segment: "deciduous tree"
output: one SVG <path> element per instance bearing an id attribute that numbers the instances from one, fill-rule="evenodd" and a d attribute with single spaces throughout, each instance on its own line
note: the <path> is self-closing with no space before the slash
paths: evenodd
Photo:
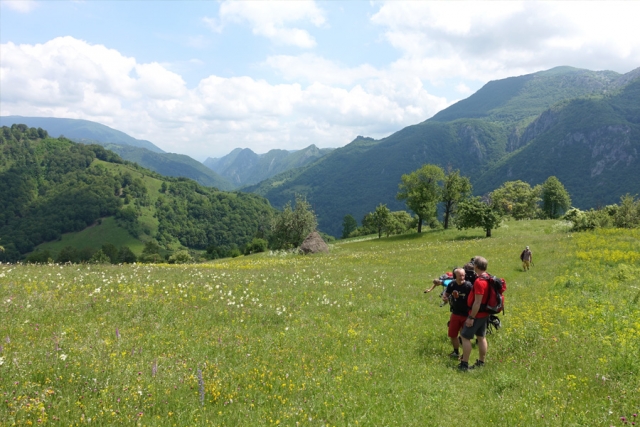
<path id="1" fill-rule="evenodd" d="M 492 208 L 491 204 L 484 201 L 479 197 L 474 197 L 460 202 L 455 220 L 457 229 L 482 228 L 486 233 L 486 237 L 491 237 L 491 233 L 492 229 L 498 228 L 502 218 L 498 210 Z"/>
<path id="2" fill-rule="evenodd" d="M 299 246 L 303 242 L 307 235 L 316 229 L 317 225 L 317 221 L 316 216 L 310 205 L 304 197 L 300 195 L 296 195 L 295 200 L 295 207 L 292 209 L 290 201 L 285 205 L 283 212 L 277 215 L 273 223 L 273 247 L 279 249 L 286 249 Z"/>
<path id="3" fill-rule="evenodd" d="M 357 221 L 350 213 L 343 218 L 343 226 L 342 237 L 343 239 L 348 237 L 351 233 L 357 229 Z"/>
<path id="4" fill-rule="evenodd" d="M 472 188 L 469 178 L 460 175 L 459 169 L 454 171 L 448 171 L 444 179 L 441 201 L 444 203 L 444 228 L 448 230 L 450 218 L 455 214 L 455 212 L 458 203 L 466 198 L 471 194 Z"/>
<path id="5" fill-rule="evenodd" d="M 397 200 L 405 200 L 407 207 L 417 215 L 418 219 L 418 233 L 421 233 L 423 220 L 424 221 L 437 216 L 437 204 L 440 200 L 442 190 L 439 184 L 444 180 L 444 171 L 439 166 L 428 164 L 409 174 L 402 175 L 397 196 Z"/>
<path id="6" fill-rule="evenodd" d="M 550 176 L 542 185 L 542 191 L 541 195 L 542 199 L 542 209 L 546 216 L 553 219 L 560 217 L 562 213 L 568 209 L 571 205 L 571 199 L 569 194 L 559 180 L 554 176 Z"/>
<path id="7" fill-rule="evenodd" d="M 507 181 L 500 187 L 491 193 L 491 198 L 494 208 L 500 211 L 501 214 L 510 216 L 517 220 L 532 219 L 536 217 L 541 190 L 539 186 L 532 188 L 528 183 L 519 180 L 515 181 Z"/>

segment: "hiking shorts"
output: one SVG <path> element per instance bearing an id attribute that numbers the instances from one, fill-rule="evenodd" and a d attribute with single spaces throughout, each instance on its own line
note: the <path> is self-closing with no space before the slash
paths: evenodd
<path id="1" fill-rule="evenodd" d="M 449 323 L 448 332 L 448 336 L 451 338 L 456 338 L 463 327 L 467 317 L 466 315 L 451 314 Z"/>
<path id="2" fill-rule="evenodd" d="M 486 334 L 487 322 L 489 317 L 485 317 L 483 318 L 476 318 L 472 327 L 468 327 L 465 325 L 462 330 L 461 335 L 464 338 L 470 340 L 475 336 L 478 337 L 484 337 Z"/>

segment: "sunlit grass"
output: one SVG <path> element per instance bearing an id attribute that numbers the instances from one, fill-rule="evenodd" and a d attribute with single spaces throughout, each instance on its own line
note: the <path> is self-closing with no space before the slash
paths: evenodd
<path id="1" fill-rule="evenodd" d="M 28 266 L 0 265 L 0 345 L 0 425 L 58 424 L 225 425 L 408 425 L 433 426 L 472 425 L 623 425 L 622 416 L 632 421 L 640 409 L 640 383 L 638 353 L 640 327 L 637 255 L 640 251 L 640 234 L 636 231 L 605 231 L 569 235 L 553 221 L 509 222 L 485 240 L 480 232 L 441 231 L 332 245 L 329 255 L 301 256 L 283 253 L 269 253 L 190 266 Z M 455 371 L 456 362 L 446 357 L 450 350 L 445 328 L 449 310 L 439 307 L 436 293 L 422 294 L 430 279 L 478 254 L 488 257 L 491 272 L 507 279 L 507 314 L 502 316 L 504 328 L 490 337 L 487 365 L 483 370 L 464 374 Z M 519 253 L 526 244 L 533 248 L 535 265 L 528 274 L 520 270 Z"/>

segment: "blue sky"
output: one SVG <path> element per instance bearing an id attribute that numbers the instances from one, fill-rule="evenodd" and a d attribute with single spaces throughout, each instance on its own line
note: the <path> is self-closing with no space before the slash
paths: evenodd
<path id="1" fill-rule="evenodd" d="M 96 121 L 154 143 L 166 151 L 187 154 L 199 160 L 223 156 L 238 146 L 262 153 L 274 148 L 301 149 L 313 143 L 320 147 L 340 147 L 360 135 L 381 138 L 411 124 L 418 123 L 477 90 L 488 81 L 566 65 L 597 70 L 608 69 L 623 73 L 640 66 L 640 39 L 637 28 L 640 2 L 559 2 L 281 1 L 58 1 L 0 0 L 0 114 L 79 118 Z"/>

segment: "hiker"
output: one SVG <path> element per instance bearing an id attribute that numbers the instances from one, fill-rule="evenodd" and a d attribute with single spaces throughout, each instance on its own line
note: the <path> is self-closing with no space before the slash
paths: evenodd
<path id="1" fill-rule="evenodd" d="M 460 344 L 458 335 L 466 320 L 468 312 L 467 298 L 473 286 L 469 281 L 465 280 L 465 270 L 462 268 L 456 268 L 453 272 L 455 280 L 449 283 L 442 297 L 444 302 L 449 302 L 451 311 L 450 318 L 448 324 L 448 335 L 453 346 L 453 352 L 448 356 L 456 358 L 460 357 L 459 348 Z"/>
<path id="2" fill-rule="evenodd" d="M 521 253 L 520 258 L 522 262 L 523 267 L 523 271 L 528 271 L 530 267 L 530 266 L 533 262 L 532 253 L 529 247 L 530 246 L 526 246 L 525 250 Z"/>
<path id="3" fill-rule="evenodd" d="M 433 280 L 431 288 L 425 290 L 424 293 L 429 293 L 438 286 L 444 286 L 440 295 L 442 296 L 445 292 L 446 288 L 450 283 L 454 281 L 453 273 L 447 272 L 442 275 L 438 278 Z M 444 300 L 440 305 L 440 307 L 444 306 L 447 303 Z"/>
<path id="4" fill-rule="evenodd" d="M 470 282 L 472 285 L 477 277 L 477 276 L 474 269 L 474 263 L 475 257 L 471 258 L 470 262 L 464 265 L 465 275 L 465 280 Z"/>
<path id="5" fill-rule="evenodd" d="M 467 299 L 467 304 L 469 309 L 468 314 L 461 332 L 463 354 L 458 369 L 462 371 L 484 366 L 485 357 L 487 352 L 487 342 L 485 338 L 489 313 L 479 311 L 480 307 L 483 302 L 488 296 L 489 277 L 486 273 L 488 263 L 486 259 L 477 255 L 474 259 L 474 268 L 475 272 L 478 276 Z M 479 354 L 478 361 L 470 368 L 468 363 L 472 347 L 471 339 L 476 335 Z"/>

